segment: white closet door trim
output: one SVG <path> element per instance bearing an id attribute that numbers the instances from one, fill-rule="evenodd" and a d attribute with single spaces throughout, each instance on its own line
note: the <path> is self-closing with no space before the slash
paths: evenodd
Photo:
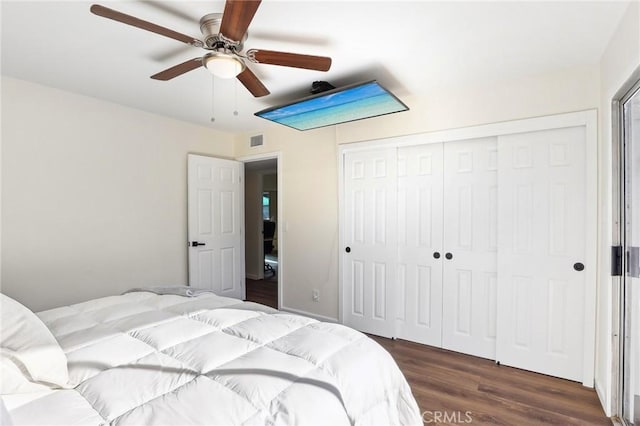
<path id="1" fill-rule="evenodd" d="M 599 229 L 598 216 L 598 167 L 597 152 L 598 148 L 597 115 L 596 110 L 584 111 L 584 119 L 586 143 L 585 149 L 586 163 L 586 204 L 585 219 L 588 229 L 594 230 L 585 236 L 586 240 L 586 246 L 585 258 L 588 265 L 594 265 L 587 270 L 585 294 L 585 318 L 583 381 L 584 386 L 593 387 L 595 380 L 596 323 L 596 303 L 597 295 L 596 291 L 598 272 L 600 268 L 597 255 L 599 247 L 598 242 Z"/>
<path id="2" fill-rule="evenodd" d="M 583 382 L 585 386 L 593 387 L 594 381 L 596 329 L 596 273 L 599 268 L 597 261 L 597 239 L 599 225 L 597 212 L 598 200 L 597 173 L 597 109 L 588 110 L 484 125 L 388 138 L 343 144 L 338 146 L 339 176 L 339 215 L 341 219 L 344 212 L 344 194 L 342 186 L 343 179 L 344 157 L 345 152 L 371 149 L 375 147 L 395 147 L 469 139 L 568 127 L 586 126 L 586 156 L 587 184 L 585 220 L 592 232 L 585 236 L 587 250 L 585 256 L 586 264 L 591 266 L 585 269 L 587 285 L 585 289 L 585 312 L 584 365 Z M 339 282 L 339 320 L 343 323 L 343 308 L 342 299 L 344 290 L 341 279 Z M 342 220 L 339 220 L 339 246 L 341 250 L 345 245 L 345 238 Z M 339 250 L 339 277 L 341 277 L 344 269 L 342 252 Z"/>
<path id="3" fill-rule="evenodd" d="M 380 139 L 362 141 L 339 145 L 339 159 L 343 152 L 362 150 L 368 150 L 375 147 L 399 147 L 420 144 L 434 143 L 496 136 L 569 127 L 586 126 L 588 131 L 592 123 L 591 131 L 597 128 L 597 109 L 539 117 L 461 128 L 398 136 Z M 595 132 L 592 136 L 598 140 Z"/>
<path id="4" fill-rule="evenodd" d="M 287 227 L 286 221 L 285 198 L 284 184 L 283 183 L 284 179 L 280 178 L 277 181 L 278 203 L 277 214 L 277 224 L 280 224 L 276 228 L 278 243 L 278 272 L 277 277 L 278 309 L 290 309 L 284 306 L 284 286 L 283 277 L 286 270 L 286 244 L 284 234 Z M 236 158 L 236 160 L 245 163 L 265 160 L 276 159 L 277 163 L 277 176 L 283 176 L 284 165 L 283 160 L 283 154 L 279 151 L 244 156 Z M 337 321 L 333 317 L 330 321 Z M 243 179 L 243 187 L 245 182 Z M 310 312 L 308 315 L 312 315 Z"/>

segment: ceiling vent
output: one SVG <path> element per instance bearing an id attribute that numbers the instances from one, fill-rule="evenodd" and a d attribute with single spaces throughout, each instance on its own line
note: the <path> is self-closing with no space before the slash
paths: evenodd
<path id="1" fill-rule="evenodd" d="M 251 136 L 250 139 L 250 148 L 254 148 L 258 147 L 263 146 L 264 142 L 264 137 L 261 133 L 260 135 Z"/>

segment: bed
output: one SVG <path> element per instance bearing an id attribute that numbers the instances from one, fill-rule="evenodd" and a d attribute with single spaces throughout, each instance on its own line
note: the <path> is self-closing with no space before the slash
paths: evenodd
<path id="1" fill-rule="evenodd" d="M 257 304 L 205 293 L 192 297 L 138 291 L 121 295 L 96 299 L 35 314 L 1 293 L 2 325 L 1 387 L 4 422 L 11 421 L 15 424 L 113 425 L 176 425 L 199 424 L 248 425 L 302 424 L 338 425 L 342 424 L 375 425 L 423 424 L 418 406 L 404 377 L 390 355 L 374 341 L 353 329 L 282 312 Z"/>

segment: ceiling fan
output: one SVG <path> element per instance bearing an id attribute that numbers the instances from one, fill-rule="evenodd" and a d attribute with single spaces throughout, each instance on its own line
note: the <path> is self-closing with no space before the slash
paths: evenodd
<path id="1" fill-rule="evenodd" d="M 214 13 L 203 16 L 200 21 L 200 29 L 203 35 L 203 40 L 198 39 L 100 5 L 94 4 L 90 9 L 93 14 L 162 35 L 196 47 L 200 47 L 209 51 L 204 56 L 186 61 L 151 76 L 152 79 L 166 81 L 203 66 L 215 75 L 224 78 L 237 78 L 255 98 L 268 95 L 269 91 L 246 64 L 245 60 L 251 62 L 322 71 L 328 71 L 331 65 L 331 58 L 326 57 L 257 49 L 251 49 L 243 53 L 244 43 L 247 37 L 247 30 L 262 0 L 227 0 L 222 14 Z"/>

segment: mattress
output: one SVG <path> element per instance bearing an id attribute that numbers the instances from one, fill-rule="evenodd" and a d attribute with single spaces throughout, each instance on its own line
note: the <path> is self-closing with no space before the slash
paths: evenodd
<path id="1" fill-rule="evenodd" d="M 338 324 L 325 323 L 301 316 L 284 313 L 261 305 L 208 294 L 191 297 L 136 292 L 118 296 L 108 297 L 37 313 L 58 341 L 67 358 L 69 381 L 67 388 L 38 393 L 37 397 L 20 395 L 3 397 L 15 424 L 167 425 L 207 424 L 242 425 L 311 424 L 327 425 L 422 424 L 418 406 L 404 377 L 388 352 L 362 333 Z"/>

